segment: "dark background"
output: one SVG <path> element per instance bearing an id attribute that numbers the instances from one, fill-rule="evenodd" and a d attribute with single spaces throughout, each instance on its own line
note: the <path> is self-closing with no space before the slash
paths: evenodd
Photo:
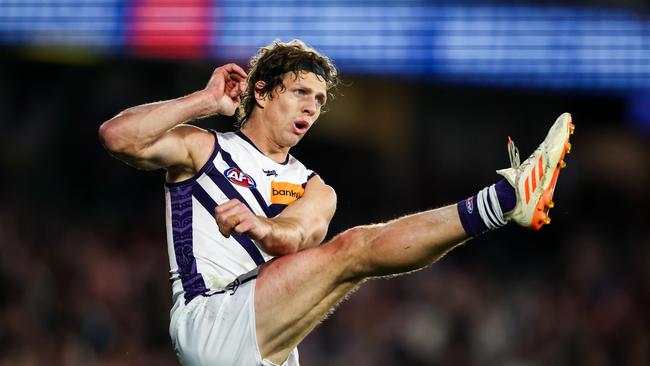
<path id="1" fill-rule="evenodd" d="M 649 128 L 630 111 L 637 94 L 622 90 L 576 91 L 472 87 L 390 76 L 342 75 L 348 84 L 306 138 L 293 151 L 293 155 L 320 174 L 338 193 L 338 210 L 330 228 L 329 237 L 351 226 L 391 219 L 408 213 L 457 202 L 499 179 L 494 170 L 508 167 L 507 135 L 515 139 L 523 159 L 536 148 L 557 116 L 571 111 L 576 127 L 573 148 L 558 182 L 551 224 L 537 233 L 512 225 L 469 242 L 424 271 L 394 279 L 369 281 L 306 339 L 300 349 L 303 365 L 646 365 L 650 363 L 650 241 L 647 233 L 650 174 Z M 213 68 L 226 61 L 164 61 L 111 57 L 87 61 L 54 61 L 4 47 L 0 67 L 0 365 L 177 365 L 167 332 L 170 297 L 164 223 L 163 172 L 140 172 L 108 156 L 97 139 L 98 125 L 129 106 L 181 96 L 203 87 Z M 233 129 L 231 118 L 211 118 L 198 124 L 222 131 Z"/>

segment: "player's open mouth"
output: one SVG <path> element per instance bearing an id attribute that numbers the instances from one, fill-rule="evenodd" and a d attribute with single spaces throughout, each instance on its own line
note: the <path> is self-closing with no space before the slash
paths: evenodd
<path id="1" fill-rule="evenodd" d="M 299 121 L 295 121 L 294 124 L 294 131 L 297 133 L 301 134 L 305 133 L 308 129 L 309 127 L 309 123 L 305 121 L 301 120 Z"/>

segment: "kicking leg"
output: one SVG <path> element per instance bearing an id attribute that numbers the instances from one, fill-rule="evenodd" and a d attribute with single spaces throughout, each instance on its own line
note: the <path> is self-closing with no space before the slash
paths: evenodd
<path id="1" fill-rule="evenodd" d="M 427 266 L 464 241 L 489 229 L 494 229 L 512 220 L 522 226 L 537 229 L 550 222 L 547 211 L 553 207 L 552 198 L 560 169 L 564 167 L 564 157 L 570 150 L 569 136 L 574 128 L 569 113 L 559 117 L 538 149 L 521 165 L 514 144 L 510 144 L 512 168 L 500 171 L 509 184 L 503 181 L 482 190 L 476 195 L 455 205 L 403 217 L 384 224 L 357 227 L 344 232 L 322 246 L 279 258 L 262 266 L 255 288 L 255 308 L 257 339 L 263 357 L 277 363 L 283 362 L 294 347 L 348 294 L 366 278 L 409 272 Z"/>

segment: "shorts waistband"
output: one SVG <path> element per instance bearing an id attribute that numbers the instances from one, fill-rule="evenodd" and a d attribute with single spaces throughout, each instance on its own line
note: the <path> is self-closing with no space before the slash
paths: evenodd
<path id="1" fill-rule="evenodd" d="M 223 289 L 212 291 L 201 294 L 201 296 L 208 297 L 219 294 L 223 294 L 228 293 L 231 295 L 233 295 L 241 285 L 254 279 L 258 276 L 259 268 L 260 267 L 256 267 L 256 268 L 246 273 L 239 276 L 233 281 L 230 283 Z"/>

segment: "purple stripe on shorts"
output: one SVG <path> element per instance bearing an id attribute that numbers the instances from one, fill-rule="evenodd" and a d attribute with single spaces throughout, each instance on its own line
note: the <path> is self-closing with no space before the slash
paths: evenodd
<path id="1" fill-rule="evenodd" d="M 193 251 L 192 220 L 192 186 L 188 187 L 169 187 L 171 202 L 171 216 L 174 250 L 178 267 L 178 271 L 185 294 L 185 302 L 187 303 L 195 297 L 208 291 L 201 275 L 197 270 L 197 266 Z"/>

